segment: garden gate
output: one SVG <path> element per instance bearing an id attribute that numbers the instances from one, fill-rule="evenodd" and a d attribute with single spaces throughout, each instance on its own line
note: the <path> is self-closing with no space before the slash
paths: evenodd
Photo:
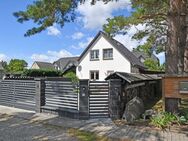
<path id="1" fill-rule="evenodd" d="M 89 84 L 89 115 L 91 118 L 100 117 L 109 117 L 109 103 L 108 105 L 109 101 L 109 82 L 105 81 L 90 81 Z"/>

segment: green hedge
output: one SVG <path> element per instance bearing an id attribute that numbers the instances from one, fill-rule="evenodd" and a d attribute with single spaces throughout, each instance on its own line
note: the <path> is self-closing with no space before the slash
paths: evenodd
<path id="1" fill-rule="evenodd" d="M 24 76 L 33 77 L 57 77 L 62 76 L 62 72 L 54 70 L 49 70 L 35 69 L 26 69 L 28 70 L 24 70 L 22 75 Z"/>
<path id="2" fill-rule="evenodd" d="M 75 83 L 79 81 L 78 77 L 76 76 L 75 72 L 74 72 L 70 71 L 72 72 L 67 72 L 67 73 L 63 75 L 63 77 L 68 78 L 69 78 L 73 81 L 71 82 L 75 82 Z"/>

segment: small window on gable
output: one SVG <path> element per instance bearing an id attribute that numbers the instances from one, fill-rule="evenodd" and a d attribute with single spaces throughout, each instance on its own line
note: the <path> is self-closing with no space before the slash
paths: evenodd
<path id="1" fill-rule="evenodd" d="M 104 60 L 113 59 L 113 49 L 112 48 L 110 49 L 103 49 L 103 58 Z"/>
<path id="2" fill-rule="evenodd" d="M 99 78 L 99 71 L 90 71 L 90 79 L 93 80 L 98 80 Z"/>
<path id="3" fill-rule="evenodd" d="M 90 60 L 99 60 L 99 50 L 91 50 L 90 53 Z"/>

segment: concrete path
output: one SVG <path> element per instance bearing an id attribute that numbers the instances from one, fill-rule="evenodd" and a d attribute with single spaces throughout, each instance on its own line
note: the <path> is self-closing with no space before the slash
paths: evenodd
<path id="1" fill-rule="evenodd" d="M 7 114 L 11 116 L 16 116 L 17 118 L 12 121 L 11 120 L 7 120 L 3 121 L 1 117 L 0 120 L 0 141 L 4 138 L 6 139 L 10 139 L 5 133 L 4 137 L 1 131 L 7 133 L 10 132 L 12 137 L 16 136 L 20 131 L 22 134 L 22 130 L 25 136 L 29 134 L 30 130 L 28 129 L 36 129 L 37 130 L 35 131 L 40 133 L 36 135 L 36 133 L 32 130 L 32 134 L 30 134 L 35 136 L 33 137 L 38 137 L 40 135 L 49 139 L 57 140 L 58 137 L 61 137 L 58 139 L 69 140 L 76 140 L 76 138 L 71 137 L 70 138 L 66 132 L 66 129 L 70 128 L 74 128 L 86 131 L 94 132 L 98 135 L 103 135 L 108 137 L 114 140 L 119 140 L 123 141 L 126 140 L 151 141 L 188 141 L 188 129 L 187 131 L 183 131 L 175 132 L 169 131 L 151 130 L 151 128 L 147 127 L 143 128 L 139 127 L 128 126 L 124 125 L 120 127 L 115 125 L 111 120 L 112 119 L 101 119 L 81 120 L 77 120 L 68 118 L 60 117 L 54 115 L 48 114 L 35 114 L 35 113 L 22 110 L 18 109 L 1 106 L 0 107 L 0 114 Z M 49 124 L 47 125 L 52 125 L 53 129 L 49 130 L 43 128 L 44 125 L 41 123 Z M 25 126 L 22 128 L 16 128 L 17 124 L 22 124 Z M 31 122 L 25 124 L 24 122 L 22 123 L 23 118 L 24 119 Z M 65 130 L 56 130 L 56 127 L 61 127 Z M 15 125 L 15 129 L 20 129 L 17 131 L 11 130 Z M 6 124 L 10 125 L 7 128 L 2 126 Z M 34 125 L 30 123 L 39 123 Z M 34 138 L 29 138 L 32 139 Z"/>

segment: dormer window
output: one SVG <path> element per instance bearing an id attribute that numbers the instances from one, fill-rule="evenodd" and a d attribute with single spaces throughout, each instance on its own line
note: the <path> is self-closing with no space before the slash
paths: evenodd
<path id="1" fill-rule="evenodd" d="M 113 59 L 113 49 L 111 48 L 109 49 L 103 49 L 103 59 L 105 60 L 109 60 Z"/>
<path id="2" fill-rule="evenodd" d="M 99 50 L 91 50 L 90 53 L 90 60 L 93 60 L 91 61 L 95 60 L 99 60 Z"/>

